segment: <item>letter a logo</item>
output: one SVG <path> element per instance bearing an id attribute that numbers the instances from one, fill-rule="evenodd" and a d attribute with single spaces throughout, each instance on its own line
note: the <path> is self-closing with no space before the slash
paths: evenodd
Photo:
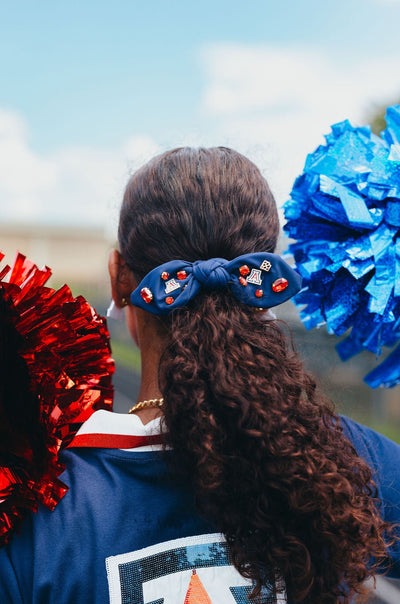
<path id="1" fill-rule="evenodd" d="M 262 285 L 261 272 L 261 270 L 252 268 L 250 275 L 247 278 L 247 282 L 251 283 L 255 285 Z"/>
<path id="2" fill-rule="evenodd" d="M 171 279 L 165 283 L 165 293 L 168 294 L 175 290 L 180 288 L 180 286 L 176 281 L 175 279 Z"/>

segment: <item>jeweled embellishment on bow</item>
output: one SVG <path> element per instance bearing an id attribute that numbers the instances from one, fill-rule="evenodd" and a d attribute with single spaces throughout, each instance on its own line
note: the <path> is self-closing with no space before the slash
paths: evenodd
<path id="1" fill-rule="evenodd" d="M 170 280 L 166 282 L 165 287 L 165 293 L 168 294 L 180 288 L 181 287 L 179 283 L 174 279 L 170 279 Z"/>
<path id="2" fill-rule="evenodd" d="M 153 295 L 150 289 L 146 287 L 143 287 L 140 292 L 141 296 L 146 303 L 149 304 L 153 299 Z"/>
<path id="3" fill-rule="evenodd" d="M 283 291 L 287 288 L 289 284 L 286 278 L 280 278 L 276 280 L 275 280 L 272 285 L 272 290 L 276 293 Z"/>
<path id="4" fill-rule="evenodd" d="M 247 282 L 256 285 L 262 285 L 261 270 L 259 269 L 252 268 L 250 274 L 247 278 Z"/>
<path id="5" fill-rule="evenodd" d="M 269 260 L 264 260 L 260 266 L 260 269 L 264 271 L 268 272 L 271 270 L 272 266 L 271 262 L 267 261 Z"/>

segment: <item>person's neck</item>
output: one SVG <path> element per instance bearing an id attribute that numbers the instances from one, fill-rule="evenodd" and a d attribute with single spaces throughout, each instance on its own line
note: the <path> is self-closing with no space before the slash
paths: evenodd
<path id="1" fill-rule="evenodd" d="M 162 396 L 158 386 L 158 380 L 154 378 L 157 376 L 158 366 L 154 373 L 150 375 L 146 375 L 149 370 L 146 366 L 146 370 L 142 365 L 142 371 L 145 370 L 145 376 L 142 375 L 141 385 L 137 399 L 136 404 L 140 402 L 162 398 Z M 134 412 L 141 420 L 143 424 L 145 424 L 162 415 L 162 408 L 158 407 L 148 407 Z"/>
<path id="2" fill-rule="evenodd" d="M 158 377 L 159 365 L 162 348 L 159 341 L 154 339 L 148 345 L 141 343 L 141 381 L 140 388 L 136 403 L 149 400 L 163 398 L 159 388 Z M 156 407 L 150 407 L 134 412 L 141 420 L 145 424 L 162 415 L 162 408 Z"/>

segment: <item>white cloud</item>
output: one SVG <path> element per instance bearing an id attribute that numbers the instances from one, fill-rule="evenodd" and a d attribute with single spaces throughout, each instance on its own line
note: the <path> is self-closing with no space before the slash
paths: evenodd
<path id="1" fill-rule="evenodd" d="M 264 170 L 280 202 L 286 200 L 295 176 L 302 170 L 306 154 L 323 141 L 322 135 L 328 132 L 331 124 L 348 118 L 355 124 L 359 124 L 374 104 L 389 101 L 400 97 L 400 55 L 378 59 L 366 59 L 356 63 L 349 58 L 339 63 L 325 55 L 318 49 L 226 44 L 217 44 L 203 48 L 202 57 L 206 78 L 206 85 L 201 106 L 208 119 L 214 119 L 220 135 L 233 146 L 253 157 Z"/>
<path id="2" fill-rule="evenodd" d="M 33 153 L 29 148 L 27 144 L 27 131 L 26 126 L 23 121 L 17 114 L 7 111 L 0 110 L 0 185 L 2 189 L 10 190 L 17 195 L 23 197 L 31 190 L 32 184 L 39 190 L 52 185 L 55 177 L 54 168 L 49 161 Z"/>
<path id="3" fill-rule="evenodd" d="M 129 139 L 118 149 L 98 149 L 80 146 L 63 148 L 48 154 L 39 154 L 32 150 L 28 141 L 28 128 L 22 117 L 16 113 L 0 110 L 0 219 L 3 223 L 8 221 L 60 223 L 99 226 L 115 224 L 123 189 L 129 175 L 138 167 L 159 151 L 158 145 L 147 136 L 136 136 Z"/>
<path id="4" fill-rule="evenodd" d="M 327 116 L 331 119 L 342 119 L 344 114 L 357 118 L 368 105 L 379 99 L 400 95 L 400 56 L 369 60 L 355 64 L 351 62 L 338 64 L 322 54 L 320 50 L 313 50 L 301 48 L 293 49 L 236 45 L 214 45 L 205 50 L 204 59 L 209 81 L 204 98 L 204 106 L 207 111 L 214 114 L 227 115 L 242 112 L 264 111 L 269 113 L 272 120 L 283 120 L 288 116 L 300 118 L 312 113 L 315 120 Z"/>

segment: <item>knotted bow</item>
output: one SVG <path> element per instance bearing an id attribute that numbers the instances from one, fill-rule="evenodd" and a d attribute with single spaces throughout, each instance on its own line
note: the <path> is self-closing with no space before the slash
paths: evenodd
<path id="1" fill-rule="evenodd" d="M 192 273 L 194 278 L 204 287 L 211 289 L 218 289 L 226 286 L 230 279 L 230 275 L 225 266 L 227 264 L 226 260 L 220 259 L 212 259 L 204 261 L 196 261 L 193 265 L 193 269 Z"/>
<path id="2" fill-rule="evenodd" d="M 265 252 L 242 255 L 231 261 L 221 258 L 215 258 L 203 261 L 190 262 L 178 260 L 171 261 L 161 265 L 147 274 L 131 295 L 132 304 L 158 315 L 164 315 L 176 308 L 183 307 L 202 290 L 229 288 L 232 294 L 240 301 L 250 306 L 265 309 L 281 304 L 299 292 L 301 288 L 301 277 L 279 255 Z"/>

